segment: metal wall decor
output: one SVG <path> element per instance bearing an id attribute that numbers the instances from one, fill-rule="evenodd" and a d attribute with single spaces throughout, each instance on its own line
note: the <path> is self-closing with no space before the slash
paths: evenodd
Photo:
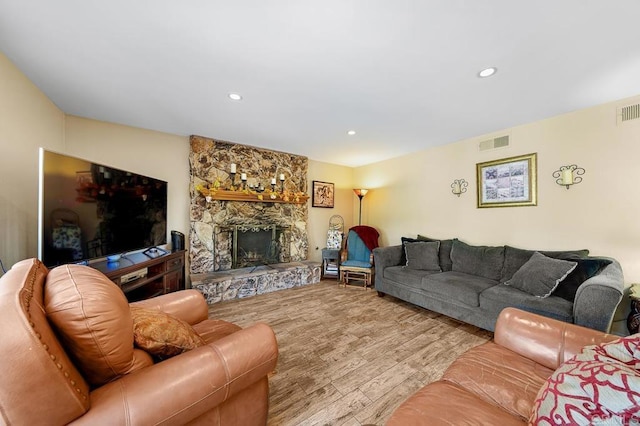
<path id="1" fill-rule="evenodd" d="M 537 206 L 537 153 L 529 154 L 481 163 L 476 164 L 478 192 L 477 197 L 478 208 L 520 206 Z"/>
<path id="2" fill-rule="evenodd" d="M 556 180 L 556 184 L 566 186 L 566 189 L 569 189 L 571 185 L 577 184 L 581 182 L 582 178 L 581 176 L 585 174 L 586 170 L 574 164 L 572 165 L 561 166 L 558 170 L 554 171 L 552 175 Z"/>
<path id="3" fill-rule="evenodd" d="M 464 193 L 467 191 L 468 183 L 465 179 L 455 179 L 451 185 L 452 191 L 453 194 L 458 196 L 459 198 L 462 193 Z"/>

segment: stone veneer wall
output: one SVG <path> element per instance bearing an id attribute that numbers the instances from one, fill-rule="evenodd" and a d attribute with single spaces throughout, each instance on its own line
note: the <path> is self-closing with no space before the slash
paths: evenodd
<path id="1" fill-rule="evenodd" d="M 198 136 L 190 136 L 190 143 L 190 220 L 191 224 L 190 237 L 190 271 L 195 274 L 227 270 L 231 268 L 231 243 L 227 233 L 213 234 L 217 226 L 244 224 L 273 224 L 290 227 L 291 237 L 289 250 L 291 262 L 306 260 L 308 251 L 307 228 L 308 209 L 307 204 L 272 203 L 266 202 L 208 201 L 194 189 L 199 184 L 213 183 L 217 177 L 225 188 L 231 184 L 229 172 L 231 163 L 237 164 L 236 185 L 240 180 L 240 173 L 247 173 L 248 182 L 255 184 L 258 180 L 268 188 L 272 177 L 278 178 L 281 173 L 285 175 L 285 190 L 296 192 L 307 192 L 307 181 L 308 161 L 307 157 L 257 148 Z M 281 183 L 277 180 L 278 188 Z"/>

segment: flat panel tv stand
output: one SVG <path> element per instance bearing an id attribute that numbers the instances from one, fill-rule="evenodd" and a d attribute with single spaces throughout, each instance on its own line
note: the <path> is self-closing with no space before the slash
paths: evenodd
<path id="1" fill-rule="evenodd" d="M 141 300 L 183 289 L 185 285 L 184 271 L 185 257 L 185 250 L 174 251 L 164 255 L 152 258 L 141 252 L 128 254 L 116 262 L 101 261 L 89 265 L 105 274 L 110 279 L 121 287 L 130 302 Z"/>

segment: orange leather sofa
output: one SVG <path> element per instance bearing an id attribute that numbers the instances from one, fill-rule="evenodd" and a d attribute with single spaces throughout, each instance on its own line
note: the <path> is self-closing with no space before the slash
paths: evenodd
<path id="1" fill-rule="evenodd" d="M 33 259 L 19 262 L 0 279 L 0 358 L 3 362 L 0 377 L 0 424 L 31 425 L 91 424 L 146 425 L 156 424 L 265 425 L 268 411 L 268 374 L 275 369 L 278 353 L 277 344 L 273 331 L 266 324 L 257 324 L 245 329 L 223 321 L 208 319 L 208 306 L 200 293 L 194 290 L 185 290 L 134 303 L 136 306 L 162 310 L 188 323 L 203 340 L 201 346 L 159 362 L 143 351 L 133 347 L 133 327 L 129 306 L 124 295 L 107 294 L 114 289 L 121 290 L 97 271 L 86 266 L 66 265 L 49 270 L 38 260 Z M 72 348 L 61 335 L 61 327 L 52 325 L 53 317 L 50 307 L 54 298 L 86 315 L 86 321 L 61 324 L 80 334 L 85 342 Z M 114 377 L 104 384 L 95 385 L 79 365 L 77 354 L 90 354 L 89 360 L 108 361 L 108 368 L 116 372 Z M 95 294 L 76 301 L 77 294 L 92 288 L 98 283 L 107 290 L 103 297 Z M 123 358 L 127 360 L 124 370 L 118 365 Z M 98 331 L 92 328 L 99 322 L 103 328 Z M 98 350 L 90 345 L 88 341 L 96 341 Z M 65 291 L 57 291 L 60 285 L 64 285 Z"/>
<path id="2" fill-rule="evenodd" d="M 512 308 L 502 310 L 497 321 L 494 340 L 471 349 L 457 359 L 446 371 L 441 379 L 422 388 L 397 408 L 388 421 L 387 426 L 430 425 L 525 425 L 531 415 L 538 392 L 555 370 L 566 360 L 570 359 L 588 345 L 597 345 L 619 339 L 618 337 Z"/>

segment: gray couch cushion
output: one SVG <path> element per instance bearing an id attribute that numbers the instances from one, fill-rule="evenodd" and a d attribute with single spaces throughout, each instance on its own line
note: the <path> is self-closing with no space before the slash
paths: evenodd
<path id="1" fill-rule="evenodd" d="M 505 246 L 504 263 L 501 281 L 503 282 L 509 280 L 531 257 L 535 251 L 516 248 L 507 245 Z M 574 260 L 570 257 L 583 257 L 588 256 L 589 250 L 584 249 L 582 250 L 552 251 L 537 251 L 548 257 L 554 258 L 558 258 L 566 260 Z"/>
<path id="2" fill-rule="evenodd" d="M 405 244 L 406 260 L 407 258 L 406 269 L 423 270 L 441 272 L 438 255 L 440 242 L 428 242 L 423 241 L 419 242 L 408 242 Z"/>
<path id="3" fill-rule="evenodd" d="M 452 271 L 451 250 L 454 239 L 449 239 L 441 240 L 435 239 L 417 234 L 417 240 L 422 241 L 429 241 L 427 242 L 440 241 L 439 256 L 439 261 L 440 267 L 443 272 Z"/>
<path id="4" fill-rule="evenodd" d="M 405 266 L 392 266 L 384 269 L 383 272 L 384 278 L 395 282 L 404 284 L 404 285 L 418 289 L 422 289 L 422 281 L 423 277 L 435 274 L 439 274 L 439 272 L 435 271 L 414 270 L 406 268 Z"/>
<path id="5" fill-rule="evenodd" d="M 480 308 L 496 316 L 506 307 L 514 307 L 567 322 L 573 322 L 573 304 L 559 297 L 553 296 L 542 299 L 512 287 L 500 284 L 483 291 L 480 295 Z"/>
<path id="6" fill-rule="evenodd" d="M 451 251 L 452 271 L 466 273 L 486 278 L 497 281 L 501 279 L 504 260 L 504 246 L 499 246 L 495 247 L 489 246 L 474 246 L 466 244 L 454 238 Z"/>
<path id="7" fill-rule="evenodd" d="M 479 294 L 483 291 L 499 284 L 497 281 L 481 277 L 460 272 L 450 271 L 428 276 L 423 279 L 422 287 L 427 292 L 439 295 L 439 297 L 459 302 L 469 306 L 479 307 Z"/>
<path id="8" fill-rule="evenodd" d="M 564 279 L 576 268 L 577 262 L 551 258 L 535 252 L 527 262 L 514 274 L 512 278 L 504 283 L 524 291 L 537 297 L 545 298 L 551 295 L 558 285 Z"/>

